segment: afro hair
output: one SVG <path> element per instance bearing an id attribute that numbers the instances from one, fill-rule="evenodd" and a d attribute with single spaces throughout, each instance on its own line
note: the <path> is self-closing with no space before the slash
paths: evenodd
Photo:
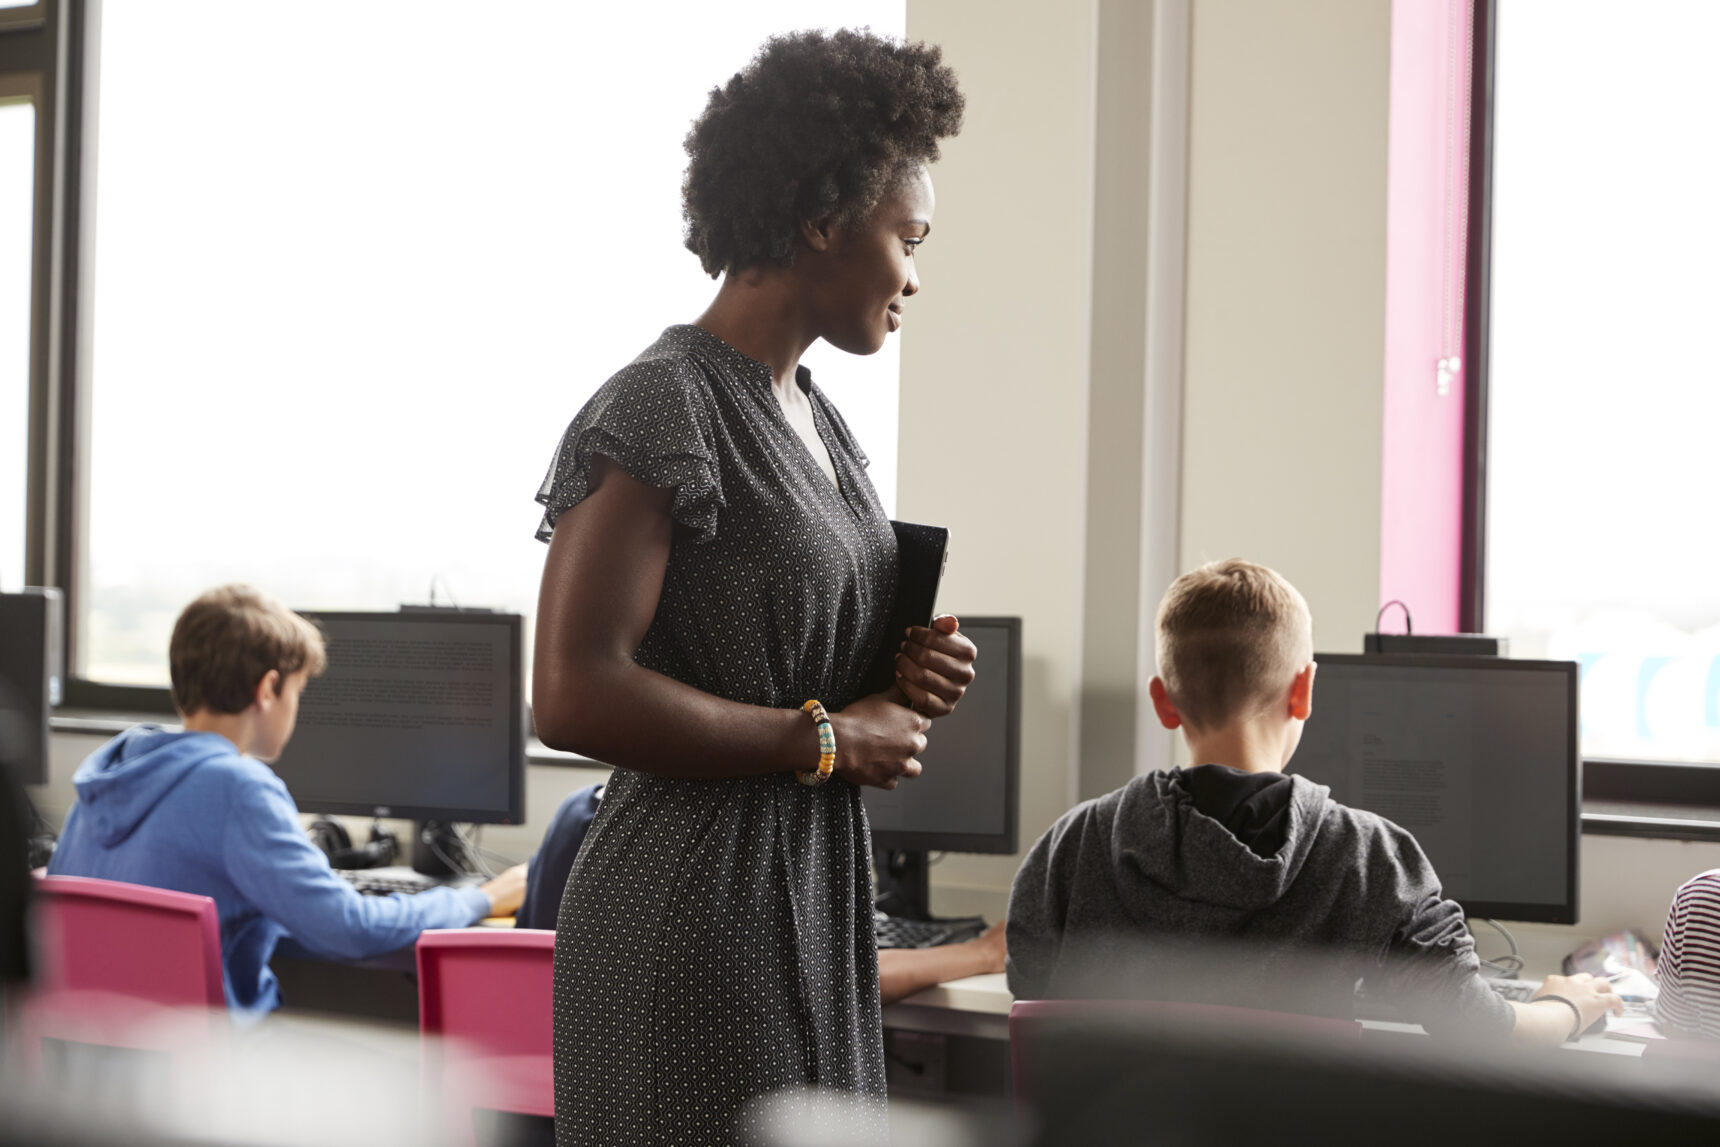
<path id="1" fill-rule="evenodd" d="M 762 264 L 793 265 L 800 222 L 814 219 L 848 224 L 867 215 L 904 175 L 939 158 L 939 141 L 960 131 L 964 103 L 953 70 L 942 64 L 938 46 L 898 42 L 861 29 L 805 31 L 771 37 L 747 67 L 716 89 L 684 142 L 690 159 L 683 186 L 685 243 L 712 277 Z"/>

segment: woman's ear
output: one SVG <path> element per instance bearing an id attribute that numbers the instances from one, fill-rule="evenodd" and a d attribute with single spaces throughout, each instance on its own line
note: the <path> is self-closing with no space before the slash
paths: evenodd
<path id="1" fill-rule="evenodd" d="M 830 249 L 833 225 L 829 219 L 820 220 L 803 220 L 800 224 L 800 236 L 803 242 L 814 251 L 825 252 Z"/>

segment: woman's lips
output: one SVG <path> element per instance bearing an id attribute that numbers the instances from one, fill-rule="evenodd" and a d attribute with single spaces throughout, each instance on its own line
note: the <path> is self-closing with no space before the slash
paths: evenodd
<path id="1" fill-rule="evenodd" d="M 902 313 L 892 310 L 887 311 L 889 325 L 890 332 L 898 331 L 902 322 Z"/>

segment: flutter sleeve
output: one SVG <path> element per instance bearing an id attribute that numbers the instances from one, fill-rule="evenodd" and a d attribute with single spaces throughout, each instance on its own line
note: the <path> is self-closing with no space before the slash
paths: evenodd
<path id="1" fill-rule="evenodd" d="M 641 359 L 611 378 L 578 414 L 566 430 L 536 499 L 545 509 L 536 537 L 548 543 L 561 514 L 586 499 L 593 455 L 603 454 L 644 485 L 674 491 L 670 517 L 701 543 L 715 536 L 724 501 L 720 481 L 718 436 L 712 413 L 713 403 L 704 374 L 693 361 Z"/>

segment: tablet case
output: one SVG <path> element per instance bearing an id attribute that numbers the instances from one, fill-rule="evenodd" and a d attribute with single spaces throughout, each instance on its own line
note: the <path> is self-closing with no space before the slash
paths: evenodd
<path id="1" fill-rule="evenodd" d="M 886 691 L 895 682 L 895 659 L 905 631 L 909 626 L 927 626 L 933 618 L 938 587 L 946 565 L 949 532 L 946 528 L 892 520 L 891 525 L 896 535 L 898 554 L 898 578 L 895 602 L 890 621 L 862 692 L 868 694 Z"/>

